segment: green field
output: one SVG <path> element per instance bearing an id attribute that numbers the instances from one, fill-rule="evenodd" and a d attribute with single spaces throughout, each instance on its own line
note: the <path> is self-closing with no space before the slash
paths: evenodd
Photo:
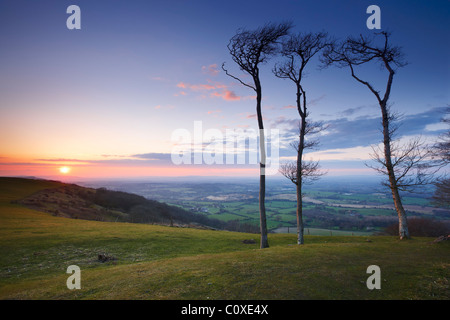
<path id="1" fill-rule="evenodd" d="M 396 224 L 398 220 L 389 190 L 383 187 L 377 179 L 328 179 L 324 178 L 311 185 L 307 185 L 304 190 L 303 219 L 306 228 L 343 231 L 335 234 L 383 233 L 387 227 Z M 254 232 L 259 229 L 259 183 L 255 180 L 209 180 L 201 181 L 189 179 L 180 184 L 176 181 L 142 182 L 112 182 L 108 183 L 98 182 L 90 187 L 109 187 L 113 189 L 139 194 L 147 198 L 171 204 L 229 225 L 245 225 L 240 231 Z M 296 197 L 294 185 L 286 180 L 274 179 L 267 184 L 265 207 L 269 232 L 277 232 L 281 228 L 296 228 Z M 446 223 L 450 222 L 450 210 L 433 206 L 430 199 L 434 191 L 432 187 L 425 187 L 417 194 L 401 194 L 408 217 L 432 219 Z"/>
<path id="2" fill-rule="evenodd" d="M 228 300 L 237 299 L 428 299 L 449 300 L 449 285 L 450 245 L 448 241 L 433 243 L 433 238 L 415 238 L 405 242 L 393 237 L 357 236 L 306 236 L 304 246 L 295 245 L 296 234 L 269 234 L 270 249 L 258 249 L 258 235 L 232 232 L 190 229 L 138 224 L 90 221 L 58 217 L 28 209 L 12 202 L 44 188 L 56 187 L 59 183 L 53 182 L 0 178 L 0 299 L 214 299 Z M 66 286 L 68 265 L 78 265 L 81 269 L 81 290 L 69 290 Z M 369 290 L 366 286 L 368 265 L 378 265 L 381 270 L 381 290 Z M 104 263 L 98 261 L 98 254 L 107 254 L 115 259 Z M 254 244 L 242 243 L 249 239 L 256 239 Z"/>

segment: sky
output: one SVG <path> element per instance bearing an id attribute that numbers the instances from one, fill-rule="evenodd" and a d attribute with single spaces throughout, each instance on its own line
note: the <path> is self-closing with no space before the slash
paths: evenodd
<path id="1" fill-rule="evenodd" d="M 259 171 L 253 135 L 257 130 L 254 92 L 226 75 L 220 67 L 224 63 L 228 70 L 245 81 L 250 80 L 233 62 L 227 48 L 230 38 L 241 28 L 252 30 L 270 22 L 292 21 L 294 33 L 324 31 L 336 39 L 385 31 L 392 32 L 391 43 L 401 46 L 408 64 L 396 72 L 390 99 L 392 109 L 402 114 L 402 123 L 397 136 L 402 140 L 421 135 L 425 141 L 434 142 L 447 128 L 440 123 L 449 102 L 450 74 L 448 17 L 450 6 L 447 0 L 425 1 L 246 0 L 221 2 L 210 0 L 171 1 L 80 0 L 62 1 L 0 0 L 0 176 L 76 177 L 81 178 L 114 178 L 168 176 L 257 176 Z M 353 79 L 347 69 L 332 68 L 320 69 L 318 59 L 310 62 L 303 84 L 308 96 L 310 119 L 324 122 L 328 127 L 320 136 L 320 147 L 307 153 L 306 158 L 317 159 L 330 175 L 371 175 L 375 172 L 364 164 L 370 161 L 371 146 L 381 143 L 380 110 L 374 95 Z M 295 140 L 299 117 L 295 108 L 295 89 L 290 81 L 273 77 L 272 68 L 280 58 L 274 58 L 261 67 L 263 117 L 268 139 L 268 153 L 282 161 L 295 158 L 295 151 L 288 145 Z M 367 80 L 383 91 L 387 77 L 386 71 L 375 65 L 366 71 Z M 381 30 L 369 30 L 366 25 L 368 5 L 378 5 L 381 12 Z M 66 10 L 71 4 L 80 7 L 80 29 L 68 29 L 67 24 L 73 13 Z M 230 141 L 235 134 L 237 145 L 227 149 L 221 141 Z M 238 154 L 247 156 L 243 162 L 238 164 Z M 272 174 L 277 174 L 275 162 Z"/>

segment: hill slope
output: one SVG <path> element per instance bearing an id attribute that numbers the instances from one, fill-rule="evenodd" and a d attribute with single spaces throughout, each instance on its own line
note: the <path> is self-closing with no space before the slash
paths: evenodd
<path id="1" fill-rule="evenodd" d="M 435 299 L 446 300 L 450 299 L 448 278 L 450 262 L 450 241 L 434 243 L 432 238 L 416 238 L 410 241 L 400 241 L 393 237 L 334 237 L 306 236 L 304 246 L 295 246 L 295 235 L 269 234 L 270 248 L 261 250 L 256 242 L 244 241 L 256 236 L 251 234 L 127 223 L 92 221 L 59 217 L 27 208 L 11 201 L 19 199 L 43 189 L 58 186 L 55 182 L 37 181 L 32 184 L 19 186 L 14 184 L 0 186 L 0 299 L 244 299 Z M 69 290 L 66 286 L 68 265 L 77 265 L 82 269 L 81 290 Z M 370 290 L 365 286 L 368 275 L 365 271 L 369 265 L 378 265 L 381 270 L 381 290 Z M 110 257 L 107 263 L 98 259 L 99 254 Z"/>
<path id="2" fill-rule="evenodd" d="M 180 208 L 156 201 L 147 199 L 141 196 L 124 192 L 107 190 L 103 188 L 97 189 L 83 187 L 73 184 L 67 184 L 55 181 L 51 181 L 15 178 L 0 178 L 0 186 L 11 188 L 15 190 L 27 190 L 36 186 L 36 191 L 18 200 L 13 200 L 13 202 L 24 205 L 32 209 L 49 213 L 55 216 L 70 218 L 103 221 L 144 223 L 201 228 L 220 228 L 224 224 L 219 221 L 208 218 L 202 215 L 193 213 Z"/>

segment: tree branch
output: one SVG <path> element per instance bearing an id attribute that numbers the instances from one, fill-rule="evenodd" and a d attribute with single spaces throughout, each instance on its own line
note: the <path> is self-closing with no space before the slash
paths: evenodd
<path id="1" fill-rule="evenodd" d="M 254 90 L 255 92 L 256 90 L 256 88 L 255 87 L 244 82 L 238 78 L 231 74 L 226 70 L 224 66 L 225 66 L 225 63 L 223 63 L 222 66 L 222 70 L 224 70 L 226 74 L 227 75 L 241 83 L 241 84 Z"/>

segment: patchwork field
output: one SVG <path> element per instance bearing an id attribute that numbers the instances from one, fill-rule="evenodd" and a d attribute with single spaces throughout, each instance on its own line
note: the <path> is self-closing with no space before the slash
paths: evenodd
<path id="1" fill-rule="evenodd" d="M 381 231 L 398 220 L 389 191 L 382 187 L 379 181 L 357 178 L 350 180 L 329 179 L 325 178 L 314 184 L 306 186 L 303 207 L 303 213 L 305 226 L 310 229 L 310 235 L 316 229 L 324 229 L 330 231 L 346 231 L 349 235 L 357 233 L 368 235 Z M 112 189 L 133 192 L 152 199 L 178 206 L 190 211 L 205 215 L 210 218 L 226 221 L 237 221 L 259 226 L 258 192 L 258 181 L 249 181 L 241 180 L 195 182 L 191 181 L 141 182 L 94 182 L 92 186 L 105 186 Z M 267 182 L 266 211 L 268 227 L 273 232 L 296 227 L 296 198 L 295 189 L 292 183 L 280 179 Z M 403 201 L 409 217 L 430 218 L 450 223 L 450 209 L 435 208 L 430 200 L 434 190 L 430 187 L 425 187 L 420 194 L 403 194 Z"/>

